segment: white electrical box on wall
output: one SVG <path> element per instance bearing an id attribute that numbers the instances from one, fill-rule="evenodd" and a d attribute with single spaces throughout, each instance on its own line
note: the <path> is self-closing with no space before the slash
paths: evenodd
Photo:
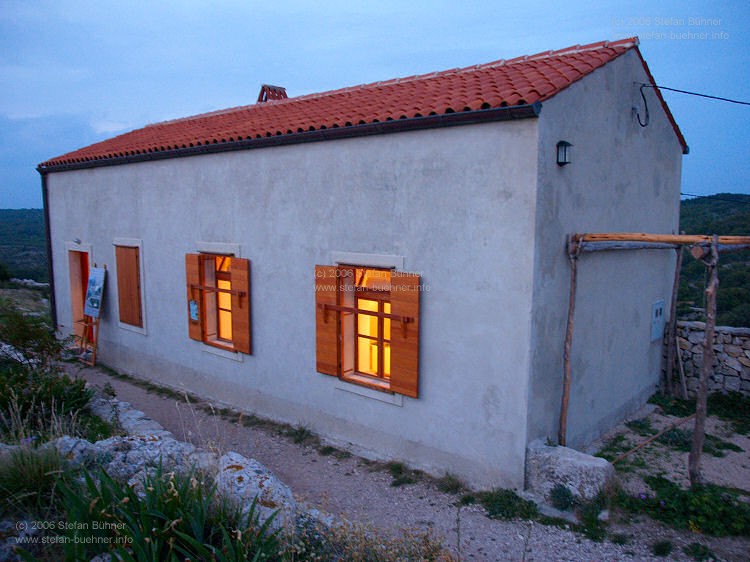
<path id="1" fill-rule="evenodd" d="M 663 298 L 653 303 L 651 317 L 651 342 L 663 340 L 664 332 L 666 322 L 665 311 L 665 302 Z"/>

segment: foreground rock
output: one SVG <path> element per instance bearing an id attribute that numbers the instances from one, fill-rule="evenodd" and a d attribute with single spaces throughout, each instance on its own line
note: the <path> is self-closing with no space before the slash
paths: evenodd
<path id="1" fill-rule="evenodd" d="M 615 481 L 615 470 L 611 463 L 602 458 L 596 457 L 562 446 L 549 446 L 538 440 L 531 443 L 527 448 L 526 477 L 526 485 L 528 490 L 550 501 L 551 491 L 557 484 L 562 484 L 576 497 L 582 500 L 591 500 Z"/>
<path id="2" fill-rule="evenodd" d="M 322 526 L 330 525 L 330 515 L 297 504 L 291 490 L 270 471 L 256 460 L 247 458 L 233 451 L 220 457 L 215 453 L 178 440 L 159 424 L 125 402 L 97 397 L 92 404 L 92 410 L 102 418 L 119 423 L 127 435 L 113 437 L 93 443 L 81 438 L 64 436 L 43 445 L 42 448 L 53 448 L 74 467 L 94 468 L 100 466 L 113 478 L 141 493 L 146 477 L 154 474 L 159 466 L 165 471 L 185 472 L 196 469 L 216 480 L 218 497 L 240 507 L 246 515 L 255 501 L 255 509 L 261 525 L 273 516 L 269 525 L 272 530 L 284 528 L 291 530 L 302 522 L 307 525 L 312 520 L 319 520 Z M 0 560 L 7 559 L 1 553 L 17 541 L 17 536 L 10 536 L 0 546 Z M 0 444 L 0 454 L 7 454 L 21 447 Z"/>
<path id="3" fill-rule="evenodd" d="M 254 459 L 249 459 L 235 452 L 230 452 L 220 458 L 217 480 L 217 490 L 220 495 L 233 501 L 238 505 L 242 506 L 243 514 L 247 514 L 251 508 L 255 499 L 255 509 L 259 516 L 261 521 L 265 521 L 277 513 L 271 524 L 271 529 L 291 528 L 296 519 L 297 505 L 290 488 L 273 475 L 268 469 Z"/>

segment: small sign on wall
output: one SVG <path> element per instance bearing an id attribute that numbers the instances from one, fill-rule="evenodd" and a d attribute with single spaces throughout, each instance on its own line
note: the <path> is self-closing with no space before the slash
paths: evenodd
<path id="1" fill-rule="evenodd" d="M 199 308 L 197 300 L 189 300 L 189 310 L 190 320 L 193 322 L 199 322 Z"/>
<path id="2" fill-rule="evenodd" d="M 651 322 L 651 342 L 663 340 L 666 321 L 665 314 L 665 301 L 661 299 L 653 303 L 652 307 Z"/>
<path id="3" fill-rule="evenodd" d="M 90 271 L 84 305 L 84 314 L 93 318 L 99 318 L 101 310 L 103 296 L 103 292 L 106 273 L 106 269 L 102 268 L 92 268 Z"/>

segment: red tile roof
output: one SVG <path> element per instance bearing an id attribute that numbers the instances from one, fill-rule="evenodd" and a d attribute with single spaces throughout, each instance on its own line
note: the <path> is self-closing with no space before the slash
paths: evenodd
<path id="1" fill-rule="evenodd" d="M 124 162 L 141 155 L 177 156 L 184 150 L 208 145 L 233 144 L 271 137 L 302 137 L 305 133 L 334 128 L 356 128 L 363 125 L 446 114 L 525 106 L 548 99 L 578 80 L 633 48 L 637 51 L 638 39 L 634 37 L 614 42 L 602 42 L 468 67 L 403 78 L 292 98 L 268 96 L 268 101 L 150 125 L 49 160 L 39 165 L 42 171 L 70 165 Z M 672 123 L 685 149 L 684 140 L 673 120 Z"/>

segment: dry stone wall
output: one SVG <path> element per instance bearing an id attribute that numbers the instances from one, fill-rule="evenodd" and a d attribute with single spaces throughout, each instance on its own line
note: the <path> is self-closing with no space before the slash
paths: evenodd
<path id="1" fill-rule="evenodd" d="M 750 328 L 716 327 L 714 341 L 714 365 L 713 374 L 709 380 L 709 392 L 724 392 L 735 391 L 750 396 Z M 701 322 L 677 322 L 677 341 L 684 370 L 688 392 L 692 397 L 697 389 L 703 358 L 703 342 L 705 334 L 705 324 Z"/>

